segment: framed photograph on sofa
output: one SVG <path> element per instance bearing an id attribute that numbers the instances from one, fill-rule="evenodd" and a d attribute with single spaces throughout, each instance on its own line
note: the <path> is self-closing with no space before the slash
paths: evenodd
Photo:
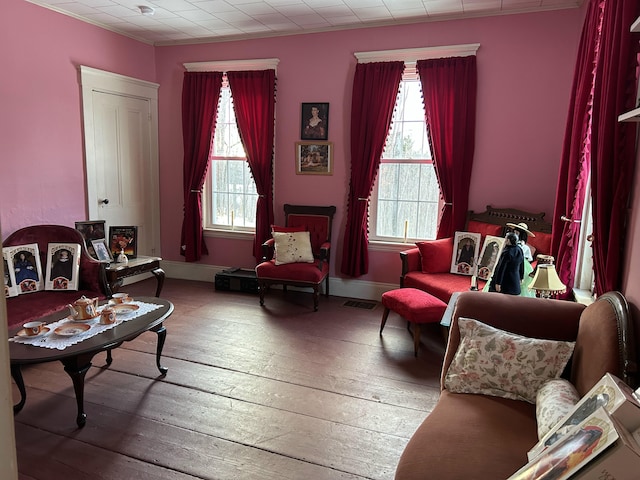
<path id="1" fill-rule="evenodd" d="M 33 293 L 44 289 L 44 283 L 40 258 L 39 248 L 37 243 L 6 247 L 8 268 L 14 270 L 15 281 L 19 294 Z"/>
<path id="2" fill-rule="evenodd" d="M 451 263 L 450 273 L 466 275 L 473 275 L 475 272 L 475 268 L 479 252 L 481 239 L 481 234 L 469 232 L 455 232 L 454 241 L 454 248 Z"/>
<path id="3" fill-rule="evenodd" d="M 13 269 L 9 267 L 8 252 L 9 248 L 5 246 L 2 250 L 2 254 L 4 267 L 4 285 L 5 297 L 13 297 L 19 295 L 19 289 L 16 283 L 15 277 L 15 273 Z"/>
<path id="4" fill-rule="evenodd" d="M 477 278 L 484 280 L 490 280 L 503 248 L 505 240 L 505 238 L 491 235 L 486 235 L 481 252 L 478 258 L 478 263 Z"/>
<path id="5" fill-rule="evenodd" d="M 92 240 L 91 243 L 96 255 L 96 258 L 102 262 L 106 263 L 110 263 L 114 261 L 114 259 L 108 245 L 107 244 L 106 239 L 102 238 L 100 239 Z"/>
<path id="6" fill-rule="evenodd" d="M 78 290 L 81 244 L 63 243 L 49 243 L 48 246 L 45 282 L 45 290 L 56 290 L 73 291 Z"/>
<path id="7" fill-rule="evenodd" d="M 130 259 L 136 258 L 137 254 L 137 235 L 138 233 L 137 226 L 111 226 L 109 229 L 109 247 L 112 257 L 115 258 L 122 252 Z"/>

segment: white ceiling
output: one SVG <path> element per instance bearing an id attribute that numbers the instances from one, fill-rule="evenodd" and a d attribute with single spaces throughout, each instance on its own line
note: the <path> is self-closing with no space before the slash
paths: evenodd
<path id="1" fill-rule="evenodd" d="M 584 0 L 25 0 L 30 2 L 154 45 L 211 42 L 356 28 L 444 20 L 459 18 L 519 13 L 579 7 Z M 156 9 L 153 16 L 142 15 L 139 8 L 142 4 Z"/>

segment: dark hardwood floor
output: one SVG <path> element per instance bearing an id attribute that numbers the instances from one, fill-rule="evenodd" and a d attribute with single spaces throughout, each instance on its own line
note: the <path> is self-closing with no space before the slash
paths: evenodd
<path id="1" fill-rule="evenodd" d="M 414 357 L 412 339 L 402 318 L 391 312 L 382 337 L 378 334 L 383 307 L 378 302 L 373 310 L 345 305 L 346 297 L 321 297 L 319 312 L 313 312 L 311 294 L 301 292 L 274 290 L 266 295 L 265 307 L 260 307 L 257 294 L 215 291 L 212 283 L 166 279 L 162 296 L 174 302 L 175 311 L 165 324 L 168 332 L 162 363 L 170 369 L 165 378 L 159 377 L 155 364 L 156 334 L 148 332 L 114 351 L 114 362 L 106 369 L 104 353 L 98 354 L 86 377 L 85 395 L 86 425 L 82 430 L 75 425 L 76 407 L 71 381 L 58 362 L 26 367 L 23 371 L 27 392 L 27 406 L 14 418 L 20 479 L 112 480 L 147 479 L 392 479 L 399 456 L 413 432 L 431 410 L 437 398 L 444 343 L 437 325 L 424 329 L 419 358 Z M 155 279 L 122 288 L 133 295 L 154 295 Z"/>

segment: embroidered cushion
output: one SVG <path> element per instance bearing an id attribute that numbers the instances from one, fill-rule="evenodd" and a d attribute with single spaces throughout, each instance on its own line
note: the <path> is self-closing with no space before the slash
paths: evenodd
<path id="1" fill-rule="evenodd" d="M 536 415 L 538 431 L 538 438 L 541 439 L 561 420 L 570 412 L 579 400 L 580 397 L 575 388 L 570 382 L 564 379 L 553 379 L 544 383 L 538 392 L 536 398 Z"/>
<path id="2" fill-rule="evenodd" d="M 305 263 L 313 263 L 315 260 L 312 252 L 309 232 L 273 232 L 273 236 L 275 243 L 275 265 L 304 262 Z"/>
<path id="3" fill-rule="evenodd" d="M 537 392 L 546 381 L 560 376 L 573 352 L 575 342 L 557 341 L 524 337 L 501 330 L 472 319 L 460 317 L 458 323 L 460 334 L 460 342 L 453 360 L 446 374 L 444 384 L 450 392 L 481 394 L 526 401 L 535 405 Z"/>

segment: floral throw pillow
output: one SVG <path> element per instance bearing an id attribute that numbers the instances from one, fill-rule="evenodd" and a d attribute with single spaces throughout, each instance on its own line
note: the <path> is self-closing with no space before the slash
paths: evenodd
<path id="1" fill-rule="evenodd" d="M 580 399 L 580 397 L 575 388 L 570 382 L 564 379 L 555 379 L 545 382 L 539 390 L 536 397 L 536 416 L 537 422 L 538 438 L 541 439 L 560 421 L 571 411 Z"/>
<path id="2" fill-rule="evenodd" d="M 575 342 L 558 341 L 530 338 L 510 333 L 485 324 L 476 320 L 462 317 L 457 320 L 460 331 L 460 343 L 453 360 L 446 374 L 444 385 L 450 392 L 481 394 L 526 401 L 535 405 L 537 392 L 546 381 L 560 376 L 573 352 Z"/>
<path id="3" fill-rule="evenodd" d="M 278 265 L 301 262 L 312 263 L 315 261 L 311 247 L 310 236 L 308 231 L 302 232 L 272 232 L 275 243 L 275 264 Z"/>

